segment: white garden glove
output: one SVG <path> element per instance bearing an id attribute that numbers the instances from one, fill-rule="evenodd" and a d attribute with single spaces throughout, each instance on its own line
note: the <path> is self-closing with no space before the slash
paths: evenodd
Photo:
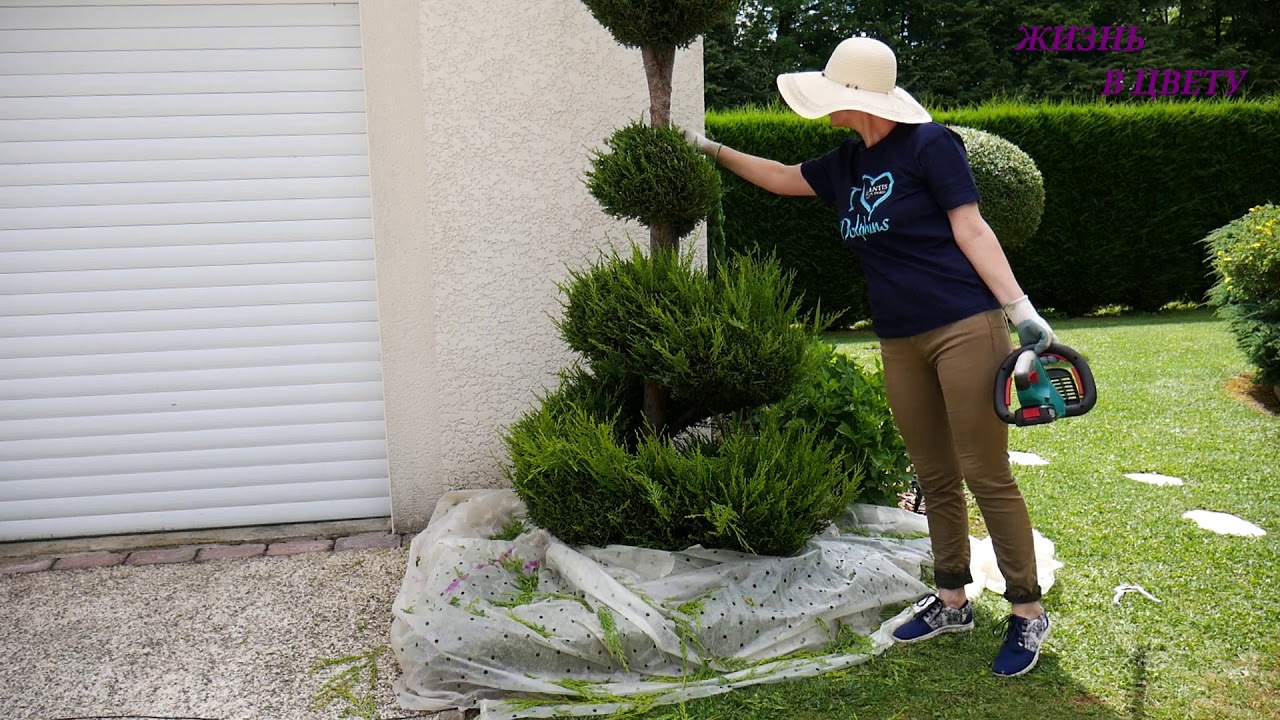
<path id="1" fill-rule="evenodd" d="M 716 159 L 723 144 L 711 140 L 699 133 L 686 129 L 681 129 L 682 134 L 687 141 L 705 155 Z"/>
<path id="2" fill-rule="evenodd" d="M 1010 303 L 1004 306 L 1005 313 L 1009 320 L 1017 329 L 1020 345 L 1024 346 L 1035 343 L 1034 351 L 1038 353 L 1044 352 L 1049 346 L 1058 340 L 1048 324 L 1037 312 L 1025 294 Z"/>

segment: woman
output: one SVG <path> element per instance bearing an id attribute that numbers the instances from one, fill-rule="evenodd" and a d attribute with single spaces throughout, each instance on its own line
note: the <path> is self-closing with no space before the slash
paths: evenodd
<path id="1" fill-rule="evenodd" d="M 1012 607 L 1005 643 L 991 666 L 995 675 L 1018 676 L 1033 669 L 1051 625 L 1041 604 L 1031 524 L 1025 503 L 1011 473 L 1007 454 L 1008 428 L 995 414 L 990 396 L 997 367 L 1012 350 L 1005 315 L 1015 324 L 1021 341 L 1043 351 L 1056 337 L 1022 291 L 993 232 L 979 213 L 977 192 L 962 141 L 954 132 L 932 121 L 928 112 L 896 84 L 896 59 L 890 47 L 867 37 L 842 41 L 823 71 L 780 75 L 780 93 L 794 112 L 811 119 L 829 115 L 831 126 L 852 129 L 858 134 L 823 156 L 792 166 L 732 150 L 693 132 L 684 134 L 697 148 L 749 182 L 781 196 L 815 196 L 839 212 L 839 240 L 859 256 L 869 290 L 873 328 L 881 340 L 887 397 L 926 498 L 938 592 L 917 602 L 913 618 L 893 631 L 897 641 L 914 642 L 973 628 L 973 613 L 964 588 L 971 583 L 967 515 L 962 481 L 967 483 L 979 506 L 992 539 Z"/>

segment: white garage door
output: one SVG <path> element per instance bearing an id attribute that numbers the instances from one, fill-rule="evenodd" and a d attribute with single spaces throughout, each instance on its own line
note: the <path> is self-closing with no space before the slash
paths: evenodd
<path id="1" fill-rule="evenodd" d="M 0 541 L 39 538 L 385 516 L 390 513 L 376 310 L 358 4 L 205 0 L 0 0 Z"/>

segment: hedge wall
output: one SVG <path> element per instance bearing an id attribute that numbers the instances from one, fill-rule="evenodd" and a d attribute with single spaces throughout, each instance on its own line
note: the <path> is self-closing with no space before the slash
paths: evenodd
<path id="1" fill-rule="evenodd" d="M 986 130 L 1013 142 L 1034 159 L 1045 180 L 1045 211 L 1039 230 L 1025 245 L 1005 248 L 1019 280 L 1038 307 L 1078 315 L 1112 303 L 1152 311 L 1173 300 L 1201 301 L 1212 282 L 1201 240 L 1207 233 L 1266 201 L 1280 201 L 1280 98 L 1257 102 L 1219 101 L 1154 102 L 1145 105 L 995 104 L 935 114 L 936 121 Z M 869 315 L 857 260 L 838 243 L 833 212 L 813 199 L 783 198 L 758 190 L 721 169 L 726 178 L 724 202 L 724 248 L 741 251 L 756 246 L 775 251 L 783 265 L 796 270 L 796 289 L 803 291 L 809 304 L 820 298 L 824 310 L 846 309 L 849 322 Z M 772 110 L 707 114 L 708 135 L 736 149 L 793 164 L 819 155 L 837 145 L 849 131 L 830 128 L 826 120 L 810 121 Z"/>

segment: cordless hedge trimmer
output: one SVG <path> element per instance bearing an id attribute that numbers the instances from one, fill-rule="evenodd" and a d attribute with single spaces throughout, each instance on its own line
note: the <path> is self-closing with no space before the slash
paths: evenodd
<path id="1" fill-rule="evenodd" d="M 1096 385 L 1088 364 L 1082 356 L 1067 346 L 1055 343 L 1037 355 L 1033 345 L 1026 345 L 1016 350 L 1006 358 L 997 372 L 994 397 L 996 412 L 1004 422 L 1021 426 L 1047 424 L 1060 418 L 1083 415 L 1093 408 L 1097 401 Z M 1020 407 L 1015 411 L 1011 409 L 1015 389 Z"/>

